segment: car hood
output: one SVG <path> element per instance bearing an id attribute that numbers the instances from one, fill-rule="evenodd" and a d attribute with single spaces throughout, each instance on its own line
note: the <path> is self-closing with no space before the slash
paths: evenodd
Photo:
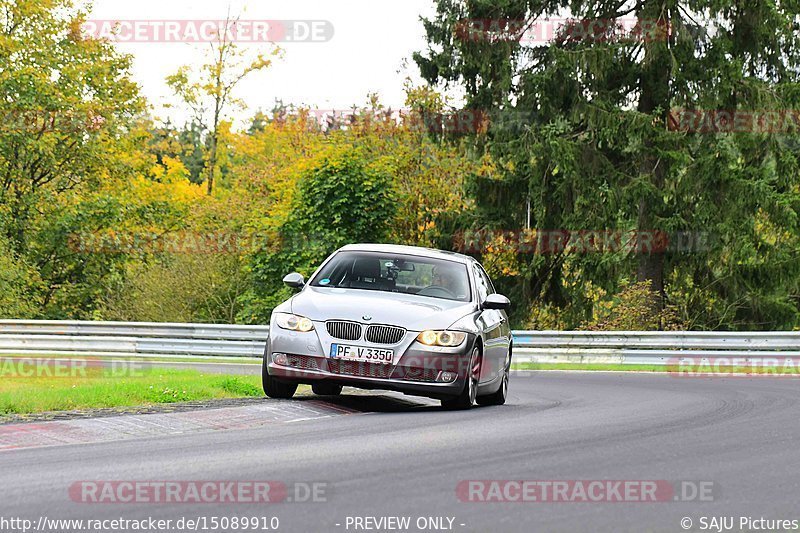
<path id="1" fill-rule="evenodd" d="M 474 304 L 405 294 L 353 289 L 311 287 L 311 285 L 291 299 L 291 312 L 308 318 L 314 321 L 324 321 L 334 319 L 349 320 L 365 323 L 364 316 L 371 316 L 370 323 L 396 325 L 412 331 L 421 331 L 427 329 L 445 329 L 464 316 L 474 311 Z"/>

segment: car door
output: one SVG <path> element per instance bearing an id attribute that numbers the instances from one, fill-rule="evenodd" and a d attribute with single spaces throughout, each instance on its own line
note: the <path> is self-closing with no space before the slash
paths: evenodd
<path id="1" fill-rule="evenodd" d="M 505 312 L 500 310 L 488 309 L 482 309 L 479 314 L 477 322 L 483 331 L 484 345 L 484 358 L 481 373 L 481 382 L 489 382 L 501 375 L 505 365 L 509 342 L 508 338 L 510 330 Z M 478 298 L 480 305 L 491 294 L 495 292 L 492 282 L 482 267 L 477 262 L 472 265 Z"/>

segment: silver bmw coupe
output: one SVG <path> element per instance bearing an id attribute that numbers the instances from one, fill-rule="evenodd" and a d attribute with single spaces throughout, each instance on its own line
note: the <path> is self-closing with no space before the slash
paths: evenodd
<path id="1" fill-rule="evenodd" d="M 508 298 L 496 293 L 489 277 L 478 261 L 465 255 L 424 248 L 394 245 L 359 244 L 344 246 L 326 259 L 307 282 L 298 272 L 287 275 L 283 282 L 300 291 L 274 309 L 262 369 L 264 391 L 271 398 L 292 398 L 299 384 L 310 384 L 314 393 L 321 395 L 339 395 L 343 386 L 389 390 L 439 399 L 445 408 L 466 409 L 475 405 L 500 405 L 506 402 L 512 353 L 512 339 L 506 311 L 510 305 Z"/>

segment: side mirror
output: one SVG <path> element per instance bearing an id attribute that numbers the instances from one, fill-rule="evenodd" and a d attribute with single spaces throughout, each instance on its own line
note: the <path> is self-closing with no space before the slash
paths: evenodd
<path id="1" fill-rule="evenodd" d="M 491 294 L 486 298 L 482 304 L 482 309 L 488 309 L 505 310 L 509 308 L 511 304 L 510 300 L 506 296 L 499 294 Z"/>
<path id="2" fill-rule="evenodd" d="M 300 274 L 296 272 L 286 275 L 283 279 L 283 283 L 290 287 L 295 288 L 302 288 L 305 286 L 305 282 L 304 277 Z"/>

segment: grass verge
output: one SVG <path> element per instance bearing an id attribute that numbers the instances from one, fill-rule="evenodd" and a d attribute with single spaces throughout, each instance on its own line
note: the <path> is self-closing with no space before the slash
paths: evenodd
<path id="1" fill-rule="evenodd" d="M 139 375 L 129 376 L 113 376 L 99 368 L 90 368 L 76 377 L 27 377 L 5 378 L 0 381 L 0 414 L 22 414 L 95 408 L 106 408 L 150 405 L 226 398 L 255 397 L 262 396 L 260 376 L 234 376 L 219 374 L 207 374 L 194 370 L 155 368 Z"/>
<path id="2" fill-rule="evenodd" d="M 512 370 L 570 370 L 593 371 L 626 371 L 649 372 L 667 372 L 669 368 L 667 365 L 627 364 L 599 363 L 539 363 L 528 362 L 524 363 L 516 363 L 512 365 Z"/>

